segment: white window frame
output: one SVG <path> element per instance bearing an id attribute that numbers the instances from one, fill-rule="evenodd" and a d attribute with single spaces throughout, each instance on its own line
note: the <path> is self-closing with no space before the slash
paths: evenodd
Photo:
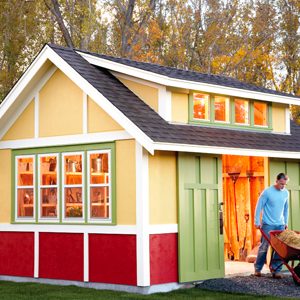
<path id="1" fill-rule="evenodd" d="M 59 222 L 60 218 L 60 191 L 61 193 L 60 186 L 60 178 L 59 165 L 60 167 L 59 160 L 59 153 L 46 153 L 44 154 L 39 154 L 37 155 L 38 159 L 38 170 L 37 174 L 38 178 L 38 217 L 39 215 L 38 220 L 40 222 L 51 222 L 55 223 Z M 57 217 L 42 217 L 41 214 L 41 207 L 42 203 L 41 194 L 41 189 L 43 188 L 56 188 L 57 190 Z M 40 165 L 41 158 L 45 157 L 49 157 L 50 156 L 55 156 L 56 158 L 56 168 L 57 184 L 55 185 L 41 185 L 41 163 Z"/>
<path id="2" fill-rule="evenodd" d="M 36 200 L 37 202 L 36 195 L 36 186 L 35 182 L 36 170 L 35 166 L 36 162 L 35 159 L 35 155 L 17 155 L 19 156 L 15 156 L 15 200 L 15 221 L 18 222 L 29 222 L 27 223 L 35 222 L 36 216 Z M 18 200 L 18 190 L 21 189 L 33 189 L 33 196 L 34 194 L 33 201 L 33 216 L 31 217 L 19 217 L 18 214 L 18 207 L 19 209 Z M 19 186 L 18 181 L 18 159 L 20 159 L 21 158 L 32 158 L 33 160 L 33 167 L 32 165 L 33 173 L 33 185 L 31 186 Z"/>
<path id="3" fill-rule="evenodd" d="M 61 171 L 62 181 L 61 191 L 62 207 L 62 222 L 67 223 L 84 223 L 85 221 L 85 202 L 86 204 L 85 197 L 85 152 L 83 151 L 76 151 L 74 152 L 63 152 L 61 153 L 62 165 Z M 81 198 L 82 196 L 82 217 L 65 217 L 65 189 L 66 187 L 71 188 L 77 188 L 81 187 L 82 191 Z M 65 157 L 67 156 L 71 156 L 74 155 L 81 155 L 82 157 L 82 171 L 81 169 L 82 177 L 82 183 L 80 184 L 66 185 L 65 182 Z"/>
<path id="4" fill-rule="evenodd" d="M 92 151 L 87 151 L 87 199 L 88 219 L 88 223 L 111 223 L 112 221 L 112 184 L 111 179 L 112 181 L 111 170 L 111 150 L 90 150 Z M 109 218 L 92 218 L 91 216 L 91 212 L 90 208 L 91 204 L 90 192 L 90 188 L 95 187 L 107 187 L 108 185 L 109 195 L 109 200 L 108 204 L 109 208 Z M 108 154 L 108 183 L 96 184 L 90 184 L 91 180 L 90 171 L 91 168 L 90 163 L 90 156 L 93 154 Z"/>

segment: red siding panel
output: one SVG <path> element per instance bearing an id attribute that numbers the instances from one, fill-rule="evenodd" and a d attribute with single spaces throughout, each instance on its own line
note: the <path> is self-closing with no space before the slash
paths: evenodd
<path id="1" fill-rule="evenodd" d="M 83 234 L 63 233 L 40 233 L 39 238 L 39 277 L 42 278 L 58 279 L 71 280 L 83 281 Z"/>
<path id="2" fill-rule="evenodd" d="M 19 276 L 34 277 L 34 233 L 20 232 L 0 232 L 0 274 L 3 275 Z"/>
<path id="3" fill-rule="evenodd" d="M 174 282 L 178 282 L 178 247 L 177 234 L 158 234 L 150 235 L 150 285 L 159 284 Z"/>
<path id="4" fill-rule="evenodd" d="M 96 282 L 116 284 L 136 285 L 137 281 L 136 268 L 136 239 L 135 235 L 123 235 L 101 234 L 89 234 L 89 252 L 90 256 L 89 263 L 89 280 L 92 282 Z"/>

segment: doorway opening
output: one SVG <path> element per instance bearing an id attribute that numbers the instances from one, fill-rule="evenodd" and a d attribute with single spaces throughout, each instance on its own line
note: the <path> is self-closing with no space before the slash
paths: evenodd
<path id="1" fill-rule="evenodd" d="M 259 232 L 254 225 L 254 217 L 256 204 L 260 194 L 268 184 L 268 160 L 263 157 L 240 156 L 232 155 L 223 155 L 222 160 L 223 164 L 222 168 L 223 188 L 223 219 L 224 247 L 225 275 L 232 275 L 253 272 L 253 264 L 256 258 L 257 252 L 261 237 Z"/>

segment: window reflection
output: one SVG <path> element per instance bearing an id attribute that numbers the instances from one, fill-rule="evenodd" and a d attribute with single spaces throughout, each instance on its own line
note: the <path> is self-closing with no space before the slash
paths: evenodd
<path id="1" fill-rule="evenodd" d="M 229 98 L 218 96 L 216 96 L 214 101 L 215 115 L 215 121 L 224 122 L 229 122 Z"/>
<path id="2" fill-rule="evenodd" d="M 244 124 L 249 124 L 249 101 L 240 99 L 236 99 L 234 100 L 235 108 L 235 123 Z"/>
<path id="3" fill-rule="evenodd" d="M 209 120 L 209 95 L 205 94 L 198 93 L 194 93 L 193 96 L 193 117 L 196 119 L 205 120 Z"/>
<path id="4" fill-rule="evenodd" d="M 254 102 L 254 125 L 265 126 L 267 126 L 267 105 L 266 103 L 258 102 Z"/>

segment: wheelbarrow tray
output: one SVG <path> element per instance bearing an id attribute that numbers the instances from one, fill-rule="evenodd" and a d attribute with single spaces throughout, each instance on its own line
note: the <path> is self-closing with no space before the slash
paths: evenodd
<path id="1" fill-rule="evenodd" d="M 272 230 L 274 231 L 270 231 L 270 243 L 272 247 L 279 255 L 283 260 L 287 262 L 291 260 L 300 260 L 300 249 L 295 248 L 288 245 L 277 237 L 283 231 L 281 230 Z M 295 231 L 295 232 L 300 233 L 300 232 Z"/>

